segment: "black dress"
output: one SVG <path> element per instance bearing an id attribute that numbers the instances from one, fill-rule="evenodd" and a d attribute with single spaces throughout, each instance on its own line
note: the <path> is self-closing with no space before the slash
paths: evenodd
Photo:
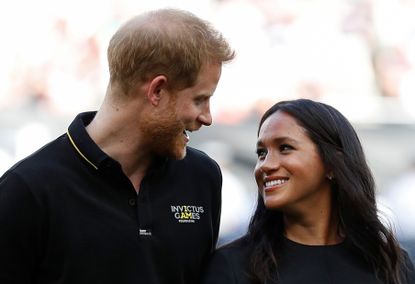
<path id="1" fill-rule="evenodd" d="M 278 265 L 278 283 L 285 284 L 376 284 L 383 283 L 376 278 L 374 273 L 369 264 L 352 249 L 350 244 L 346 241 L 336 245 L 328 245 L 316 246 L 304 245 L 285 239 L 284 239 Z M 207 272 L 202 283 L 205 284 L 251 284 L 247 271 L 247 267 L 249 258 L 246 240 L 241 238 L 217 250 L 212 259 L 208 267 Z M 409 268 L 407 272 L 409 279 L 408 283 L 415 283 L 414 268 L 412 263 L 408 260 Z"/>

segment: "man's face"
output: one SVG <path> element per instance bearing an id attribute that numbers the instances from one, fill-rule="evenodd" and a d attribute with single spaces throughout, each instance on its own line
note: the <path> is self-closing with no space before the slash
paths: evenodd
<path id="1" fill-rule="evenodd" d="M 202 125 L 208 126 L 212 124 L 212 119 L 210 111 L 210 98 L 213 94 L 215 90 L 219 80 L 221 72 L 221 65 L 215 64 L 202 67 L 195 85 L 189 88 L 174 92 L 168 94 L 168 101 L 149 122 L 144 124 L 148 137 L 152 138 L 151 144 L 153 152 L 159 155 L 166 155 L 176 159 L 183 159 L 186 154 L 186 146 L 189 141 L 189 137 L 187 133 L 200 129 Z"/>

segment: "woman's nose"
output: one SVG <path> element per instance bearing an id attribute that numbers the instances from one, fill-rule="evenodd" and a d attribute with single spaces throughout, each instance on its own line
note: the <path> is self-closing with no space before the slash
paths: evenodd
<path id="1" fill-rule="evenodd" d="M 280 165 L 280 159 L 278 155 L 272 152 L 269 152 L 262 161 L 259 166 L 260 170 L 265 173 L 268 173 L 279 169 Z"/>

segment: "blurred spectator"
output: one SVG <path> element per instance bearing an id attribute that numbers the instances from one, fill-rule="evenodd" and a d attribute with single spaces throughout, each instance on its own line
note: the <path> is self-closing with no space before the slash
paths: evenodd
<path id="1" fill-rule="evenodd" d="M 373 66 L 376 77 L 377 82 L 380 92 L 382 96 L 399 98 L 400 94 L 400 85 L 403 78 L 405 74 L 409 69 L 409 63 L 406 58 L 405 54 L 399 48 L 395 47 L 385 47 L 383 48 L 379 48 L 373 51 Z"/>
<path id="2" fill-rule="evenodd" d="M 29 155 L 51 140 L 52 136 L 47 126 L 41 123 L 31 122 L 24 125 L 18 129 L 16 134 L 16 138 L 15 161 L 20 160 Z"/>
<path id="3" fill-rule="evenodd" d="M 409 252 L 412 258 L 415 259 L 415 224 L 414 220 L 415 214 L 415 208 L 414 204 L 415 200 L 415 153 L 410 157 L 412 158 L 408 167 L 401 175 L 393 179 L 388 188 L 381 193 L 380 205 L 383 210 L 396 229 L 398 238 L 402 244 Z"/>

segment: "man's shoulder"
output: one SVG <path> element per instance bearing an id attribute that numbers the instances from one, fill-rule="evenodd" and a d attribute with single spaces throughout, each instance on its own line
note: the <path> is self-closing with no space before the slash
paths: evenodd
<path id="1" fill-rule="evenodd" d="M 199 149 L 191 147 L 187 147 L 187 151 L 186 158 L 196 159 L 200 159 L 210 161 L 215 161 L 203 151 Z"/>
<path id="2" fill-rule="evenodd" d="M 13 194 L 24 194 L 28 192 L 43 192 L 38 188 L 50 188 L 50 186 L 44 186 L 48 184 L 61 183 L 62 169 L 67 166 L 66 160 L 61 158 L 63 150 L 61 139 L 61 135 L 60 137 L 48 143 L 33 153 L 18 161 L 3 174 L 0 178 L 0 186 L 2 191 L 12 190 Z M 19 188 L 27 190 L 15 190 Z"/>
<path id="3" fill-rule="evenodd" d="M 48 170 L 53 170 L 57 164 L 61 164 L 59 156 L 60 157 L 64 155 L 62 140 L 63 134 L 56 139 L 46 144 L 42 147 L 15 163 L 7 172 L 12 172 L 18 175 L 28 176 L 33 174 L 37 172 L 42 172 L 50 174 L 52 173 Z"/>
<path id="4" fill-rule="evenodd" d="M 187 164 L 188 164 L 193 168 L 203 167 L 204 168 L 212 168 L 218 170 L 220 170 L 217 162 L 207 154 L 201 150 L 195 148 L 189 147 L 187 147 L 187 153 L 185 157 L 182 161 Z"/>

